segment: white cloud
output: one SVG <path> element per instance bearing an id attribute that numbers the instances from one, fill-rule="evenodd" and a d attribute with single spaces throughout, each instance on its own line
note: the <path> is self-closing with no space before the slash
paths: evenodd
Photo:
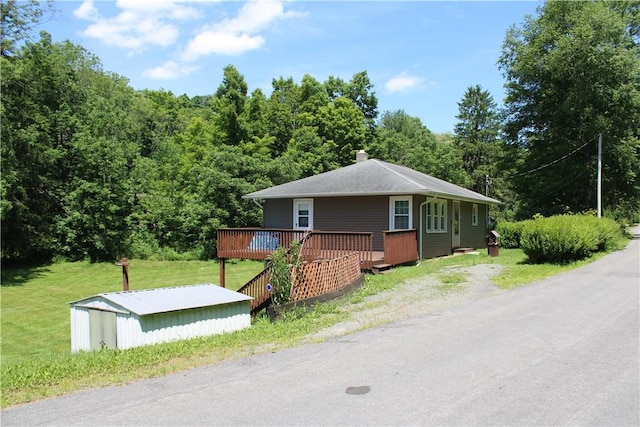
<path id="1" fill-rule="evenodd" d="M 98 19 L 99 15 L 98 10 L 96 9 L 92 0 L 85 0 L 78 8 L 73 11 L 74 16 L 80 19 L 91 20 Z"/>
<path id="2" fill-rule="evenodd" d="M 175 22 L 181 22 L 197 18 L 199 14 L 198 10 L 172 0 L 118 0 L 115 5 L 120 11 L 117 15 L 110 17 L 103 16 L 95 6 L 93 0 L 86 0 L 73 12 L 77 18 L 93 22 L 83 31 L 84 35 L 97 39 L 108 45 L 120 47 L 127 49 L 132 53 L 140 52 L 149 46 L 168 46 L 177 40 L 179 33 L 179 29 Z"/>
<path id="3" fill-rule="evenodd" d="M 399 92 L 404 92 L 421 87 L 425 81 L 423 78 L 412 75 L 406 73 L 402 73 L 402 74 L 395 76 L 385 83 L 385 87 L 388 91 L 392 93 Z"/>
<path id="4" fill-rule="evenodd" d="M 202 17 L 202 5 L 206 2 L 218 2 L 221 0 L 116 0 L 117 13 L 112 16 L 104 16 L 92 0 L 84 0 L 74 12 L 75 17 L 90 22 L 83 32 L 85 36 L 97 39 L 107 45 L 126 49 L 129 56 L 143 51 L 151 47 L 165 47 L 179 43 L 181 26 Z M 260 33 L 281 20 L 299 15 L 295 12 L 284 11 L 283 1 L 277 0 L 251 0 L 244 3 L 235 17 L 224 19 L 201 28 L 184 46 L 182 53 L 177 55 L 174 60 L 168 60 L 158 67 L 146 69 L 142 74 L 146 77 L 156 79 L 173 79 L 186 76 L 198 68 L 186 64 L 209 54 L 238 55 L 248 51 L 258 49 L 264 45 L 265 39 Z"/>
<path id="5" fill-rule="evenodd" d="M 166 62 L 161 66 L 145 70 L 143 73 L 143 76 L 154 79 L 164 80 L 168 80 L 186 76 L 197 69 L 199 67 L 191 66 L 181 65 L 174 61 L 170 61 L 172 60 Z"/>
<path id="6" fill-rule="evenodd" d="M 209 54 L 238 55 L 250 50 L 258 49 L 264 44 L 265 39 L 257 33 L 267 28 L 279 20 L 297 16 L 296 12 L 285 12 L 281 1 L 269 0 L 253 0 L 244 4 L 235 18 L 222 20 L 201 30 L 198 34 L 189 41 L 183 54 L 183 58 L 190 61 Z"/>
<path id="7" fill-rule="evenodd" d="M 247 34 L 236 34 L 217 31 L 203 31 L 192 39 L 187 46 L 183 56 L 184 60 L 194 60 L 201 56 L 207 55 L 212 53 L 228 55 L 236 55 L 244 53 L 245 51 L 257 49 L 263 45 L 264 39 L 260 36 L 250 36 Z"/>
<path id="8" fill-rule="evenodd" d="M 384 84 L 385 89 L 391 93 L 403 93 L 412 90 L 424 89 L 428 87 L 435 87 L 439 85 L 435 82 L 431 81 L 427 81 L 421 77 L 412 75 L 405 72 L 397 75 L 389 80 Z"/>

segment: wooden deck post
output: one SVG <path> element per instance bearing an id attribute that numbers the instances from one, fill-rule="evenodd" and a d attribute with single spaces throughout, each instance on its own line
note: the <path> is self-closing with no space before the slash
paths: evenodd
<path id="1" fill-rule="evenodd" d="M 224 288 L 225 286 L 225 260 L 226 259 L 223 258 L 219 259 L 220 271 L 220 286 Z"/>

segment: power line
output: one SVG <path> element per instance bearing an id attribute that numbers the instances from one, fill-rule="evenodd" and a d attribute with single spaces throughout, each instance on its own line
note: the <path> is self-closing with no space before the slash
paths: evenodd
<path id="1" fill-rule="evenodd" d="M 569 153 L 551 162 L 542 165 L 538 167 L 525 172 L 517 173 L 519 174 L 512 175 L 512 177 L 516 177 L 522 175 L 529 174 L 540 170 L 550 166 L 561 161 L 570 156 L 574 154 L 586 146 L 594 140 L 592 139 Z"/>

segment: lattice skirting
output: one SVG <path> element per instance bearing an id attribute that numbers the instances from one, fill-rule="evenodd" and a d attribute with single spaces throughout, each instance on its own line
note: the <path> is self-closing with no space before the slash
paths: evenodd
<path id="1" fill-rule="evenodd" d="M 319 260 L 303 264 L 296 273 L 295 269 L 292 273 L 291 301 L 297 301 L 314 297 L 339 290 L 345 287 L 357 279 L 361 275 L 360 264 L 360 257 L 357 251 L 342 257 L 328 260 Z"/>

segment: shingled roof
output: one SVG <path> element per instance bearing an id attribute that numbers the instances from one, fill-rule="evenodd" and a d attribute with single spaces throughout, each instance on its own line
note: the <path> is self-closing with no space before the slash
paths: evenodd
<path id="1" fill-rule="evenodd" d="M 501 204 L 498 200 L 483 195 L 406 167 L 374 159 L 368 159 L 331 171 L 247 194 L 242 198 L 249 199 L 315 198 L 326 197 L 367 196 L 382 195 L 413 195 L 418 194 L 491 204 Z"/>

